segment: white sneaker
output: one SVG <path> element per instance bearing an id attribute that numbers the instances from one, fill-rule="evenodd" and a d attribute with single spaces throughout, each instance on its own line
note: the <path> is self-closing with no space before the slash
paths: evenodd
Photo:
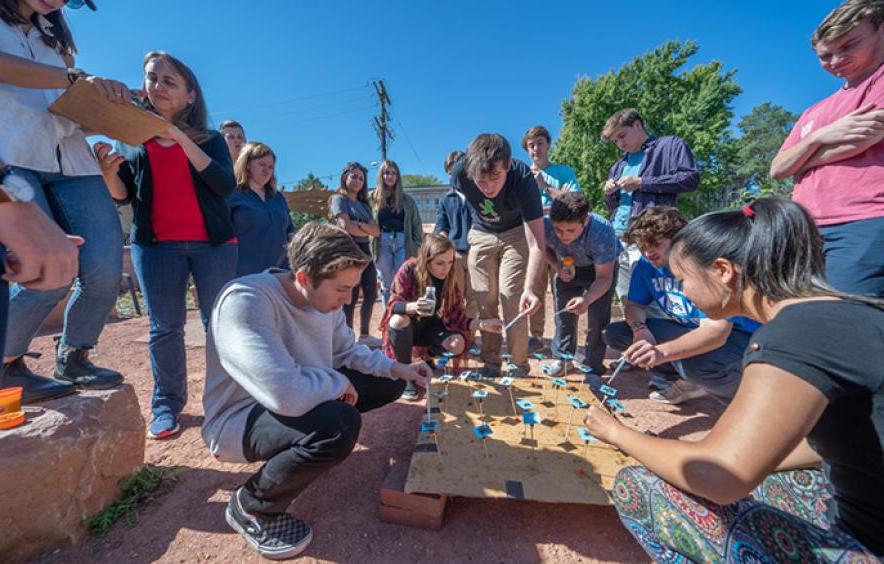
<path id="1" fill-rule="evenodd" d="M 369 335 L 363 335 L 359 337 L 358 343 L 372 348 L 377 348 L 381 346 L 383 342 L 382 339 Z"/>
<path id="2" fill-rule="evenodd" d="M 661 403 L 674 405 L 679 404 L 690 399 L 698 398 L 707 395 L 707 392 L 700 386 L 683 379 L 679 379 L 664 390 L 655 391 L 648 395 L 650 399 Z"/>

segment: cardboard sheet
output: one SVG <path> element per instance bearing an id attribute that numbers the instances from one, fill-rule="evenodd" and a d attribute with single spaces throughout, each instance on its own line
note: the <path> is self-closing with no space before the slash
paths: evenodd
<path id="1" fill-rule="evenodd" d="M 50 111 L 74 121 L 90 132 L 104 135 L 130 145 L 139 145 L 167 129 L 169 125 L 164 119 L 132 104 L 122 104 L 110 102 L 103 97 L 94 86 L 84 81 L 80 80 L 67 89 L 50 107 Z"/>
<path id="2" fill-rule="evenodd" d="M 540 422 L 534 426 L 532 443 L 530 429 L 523 424 L 522 409 L 517 405 L 515 409 L 506 388 L 489 380 L 461 380 L 456 373 L 448 386 L 448 395 L 440 400 L 435 395 L 446 387 L 434 381 L 431 400 L 431 414 L 439 423 L 436 437 L 425 431 L 420 432 L 405 486 L 407 493 L 431 493 L 455 496 L 527 499 L 544 502 L 610 505 L 608 494 L 617 473 L 623 467 L 636 464 L 635 460 L 610 446 L 597 441 L 585 443 L 578 434 L 586 410 L 573 408 L 581 401 L 569 401 L 569 396 L 578 398 L 590 405 L 600 405 L 598 398 L 583 383 L 569 382 L 557 392 L 548 378 L 519 378 L 513 382 L 513 401 L 524 399 L 531 402 Z M 492 430 L 483 445 L 474 429 L 484 424 Z M 481 405 L 473 394 L 476 389 L 488 392 Z M 568 418 L 572 417 L 567 441 L 565 435 Z"/>

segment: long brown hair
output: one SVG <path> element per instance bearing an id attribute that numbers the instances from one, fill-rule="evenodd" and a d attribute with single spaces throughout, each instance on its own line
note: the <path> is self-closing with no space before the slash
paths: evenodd
<path id="1" fill-rule="evenodd" d="M 61 8 L 43 16 L 53 26 L 46 31 L 39 23 L 40 14 L 36 12 L 28 19 L 21 15 L 19 8 L 20 0 L 0 0 L 0 19 L 10 26 L 33 24 L 41 35 L 41 38 L 46 45 L 58 51 L 65 59 L 66 64 L 73 66 L 73 58 L 77 51 L 72 35 Z"/>
<path id="2" fill-rule="evenodd" d="M 276 183 L 275 166 L 277 158 L 275 154 L 269 146 L 260 142 L 250 142 L 244 145 L 234 165 L 234 171 L 237 187 L 239 191 L 247 192 L 251 190 L 249 182 L 248 164 L 253 160 L 262 158 L 266 156 L 272 156 L 274 161 L 274 173 L 264 187 L 266 197 L 273 197 L 276 193 Z"/>
<path id="3" fill-rule="evenodd" d="M 377 211 L 380 211 L 385 205 L 388 198 L 392 196 L 393 211 L 397 214 L 402 211 L 403 191 L 400 170 L 397 164 L 393 161 L 389 160 L 384 160 L 381 165 L 378 172 L 377 183 L 377 187 L 374 193 L 375 206 Z M 394 186 L 391 194 L 384 180 L 383 173 L 390 169 L 395 170 L 397 177 L 396 183 Z"/>
<path id="4" fill-rule="evenodd" d="M 438 256 L 450 250 L 454 256 L 455 247 L 451 240 L 444 236 L 436 234 L 425 234 L 417 253 L 415 268 L 415 274 L 418 284 L 418 294 L 423 295 L 427 287 L 432 285 L 431 276 L 428 266 L 430 262 Z M 455 289 L 457 288 L 453 264 L 443 282 L 441 296 L 437 296 L 443 304 L 450 304 L 455 298 Z"/>
<path id="5" fill-rule="evenodd" d="M 346 181 L 349 173 L 354 170 L 358 170 L 362 172 L 364 180 L 362 189 L 357 193 L 357 199 L 367 205 L 371 205 L 368 198 L 368 186 L 367 169 L 358 162 L 350 162 L 345 165 L 340 178 L 339 194 L 347 195 Z"/>
<path id="6" fill-rule="evenodd" d="M 208 128 L 208 113 L 202 90 L 196 77 L 192 70 L 179 59 L 163 51 L 151 51 L 146 54 L 143 61 L 143 69 L 146 69 L 147 64 L 154 59 L 159 59 L 168 63 L 184 79 L 187 89 L 195 94 L 193 103 L 187 105 L 173 117 L 172 123 L 180 129 L 196 143 L 203 143 L 210 135 Z M 156 112 L 145 93 L 145 107 L 150 111 Z M 146 76 L 141 87 L 146 92 Z"/>

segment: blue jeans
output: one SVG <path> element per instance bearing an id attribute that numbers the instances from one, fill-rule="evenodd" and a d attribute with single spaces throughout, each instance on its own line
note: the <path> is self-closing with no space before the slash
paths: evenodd
<path id="1" fill-rule="evenodd" d="M 205 242 L 162 242 L 150 245 L 133 244 L 131 248 L 132 261 L 142 290 L 150 323 L 149 346 L 152 373 L 155 383 L 151 409 L 155 417 L 166 414 L 179 415 L 187 402 L 187 383 L 184 329 L 186 318 L 186 296 L 190 275 L 194 278 L 203 326 L 207 327 L 214 301 L 223 286 L 235 277 L 237 261 L 237 246 L 233 244 L 212 245 Z"/>
<path id="2" fill-rule="evenodd" d="M 385 307 L 390 298 L 391 288 L 395 275 L 406 258 L 406 252 L 404 232 L 382 232 L 380 237 L 378 254 L 376 265 L 381 275 L 383 303 Z"/>
<path id="3" fill-rule="evenodd" d="M 66 176 L 56 173 L 47 173 L 12 167 L 8 175 L 19 176 L 34 187 L 35 201 L 66 233 L 82 236 L 85 242 L 79 249 L 79 269 L 72 296 L 66 307 L 62 343 L 75 348 L 94 348 L 118 296 L 122 273 L 122 248 L 123 238 L 118 213 L 101 176 Z M 11 290 L 8 317 L 8 329 L 4 348 L 6 357 L 18 357 L 27 352 L 30 342 L 53 309 L 68 293 L 68 287 L 42 291 L 28 289 L 14 284 Z"/>
<path id="4" fill-rule="evenodd" d="M 687 380 L 701 386 L 714 397 L 724 403 L 729 403 L 736 392 L 742 377 L 742 357 L 751 337 L 748 333 L 734 329 L 723 346 L 710 352 L 680 360 L 684 370 L 684 375 Z M 693 330 L 669 319 L 647 318 L 646 323 L 649 329 L 659 343 L 673 340 Z M 633 341 L 632 331 L 625 321 L 612 323 L 606 328 L 604 339 L 611 348 L 619 352 L 629 347 Z M 661 365 L 653 370 L 676 372 L 670 365 Z"/>
<path id="5" fill-rule="evenodd" d="M 823 237 L 827 279 L 830 285 L 843 292 L 874 297 L 884 297 L 884 217 L 876 218 L 823 227 L 819 229 Z"/>
<path id="6" fill-rule="evenodd" d="M 604 295 L 589 305 L 587 312 L 587 333 L 584 362 L 598 375 L 604 374 L 605 343 L 602 338 L 602 332 L 610 322 L 612 298 L 616 289 L 618 273 L 615 268 L 611 287 Z M 572 298 L 582 296 L 595 280 L 595 269 L 591 266 L 578 268 L 574 279 L 566 283 L 556 276 L 554 285 L 555 311 L 561 311 Z M 575 355 L 577 345 L 577 328 L 578 316 L 572 313 L 562 312 L 555 317 L 555 334 L 551 349 L 555 358 L 562 358 L 563 354 Z"/>
<path id="7" fill-rule="evenodd" d="M 8 309 L 8 300 L 9 296 L 8 287 L 8 283 L 0 277 L 0 356 L 1 358 L 3 353 L 2 348 L 5 341 L 5 336 L 7 323 Z M 6 255 L 6 249 L 0 244 L 0 275 L 4 274 L 4 270 Z"/>

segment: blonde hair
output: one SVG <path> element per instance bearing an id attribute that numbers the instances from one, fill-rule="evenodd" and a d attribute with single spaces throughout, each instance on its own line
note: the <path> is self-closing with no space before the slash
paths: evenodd
<path id="1" fill-rule="evenodd" d="M 273 157 L 275 171 L 276 155 L 269 146 L 260 142 L 250 142 L 244 145 L 237 159 L 234 164 L 234 171 L 237 189 L 241 191 L 247 192 L 251 189 L 249 183 L 248 164 L 253 160 L 265 157 L 269 155 Z M 274 196 L 276 192 L 276 177 L 274 173 L 264 187 L 267 196 L 270 197 Z"/>
<path id="2" fill-rule="evenodd" d="M 826 17 L 820 24 L 812 36 L 811 41 L 813 47 L 822 42 L 827 42 L 839 37 L 851 31 L 859 25 L 866 21 L 872 24 L 875 28 L 879 27 L 884 20 L 884 0 L 847 0 L 832 11 Z"/>
<path id="3" fill-rule="evenodd" d="M 378 211 L 384 207 L 387 198 L 392 195 L 393 210 L 397 214 L 402 211 L 403 191 L 400 170 L 397 164 L 393 161 L 389 160 L 384 160 L 379 168 L 377 180 L 377 186 L 373 196 L 376 209 Z M 390 169 L 394 170 L 397 175 L 396 183 L 393 188 L 391 195 L 384 180 L 383 173 Z"/>
<path id="4" fill-rule="evenodd" d="M 432 285 L 429 263 L 438 256 L 450 250 L 454 255 L 455 247 L 451 240 L 444 236 L 436 234 L 425 234 L 417 253 L 415 269 L 415 274 L 418 284 L 418 295 L 423 295 L 427 287 Z M 452 267 L 444 279 L 440 299 L 442 304 L 451 304 L 455 297 L 456 282 L 454 268 Z"/>

